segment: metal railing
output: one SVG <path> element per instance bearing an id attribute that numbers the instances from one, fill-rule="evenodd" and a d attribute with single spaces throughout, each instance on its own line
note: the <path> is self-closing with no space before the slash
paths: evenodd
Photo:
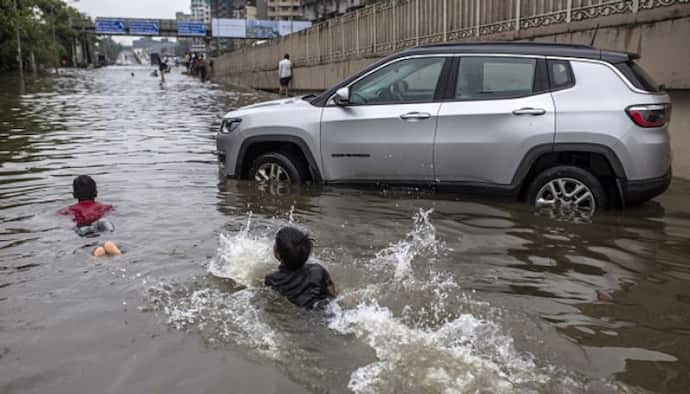
<path id="1" fill-rule="evenodd" d="M 317 65 L 349 59 L 379 57 L 401 49 L 424 44 L 466 40 L 494 34 L 586 20 L 613 15 L 642 12 L 646 10 L 680 4 L 690 4 L 690 0 L 390 0 L 379 2 L 367 7 L 317 24 L 306 30 L 254 47 L 242 49 L 227 55 L 223 62 L 234 72 L 244 72 L 276 69 L 278 60 L 288 52 L 295 66 Z"/>

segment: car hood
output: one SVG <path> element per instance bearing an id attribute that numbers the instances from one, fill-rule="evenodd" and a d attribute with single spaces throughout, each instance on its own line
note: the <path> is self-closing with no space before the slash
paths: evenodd
<path id="1" fill-rule="evenodd" d="M 281 111 L 289 109 L 293 107 L 297 108 L 312 105 L 298 97 L 293 98 L 290 98 L 274 100 L 258 103 L 251 105 L 242 107 L 236 110 L 230 112 L 225 115 L 226 118 L 231 117 L 240 117 L 242 116 L 260 112 L 270 112 L 274 110 L 279 110 Z"/>

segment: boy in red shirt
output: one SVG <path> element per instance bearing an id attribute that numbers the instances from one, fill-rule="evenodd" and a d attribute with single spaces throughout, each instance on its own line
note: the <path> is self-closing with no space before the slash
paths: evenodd
<path id="1" fill-rule="evenodd" d="M 113 225 L 102 217 L 114 209 L 111 205 L 101 204 L 95 201 L 97 194 L 96 182 L 89 175 L 81 175 L 74 179 L 73 184 L 73 195 L 79 202 L 59 211 L 63 215 L 70 215 L 76 224 L 75 231 L 81 236 L 85 236 L 94 235 L 101 232 L 114 230 Z M 99 257 L 107 254 L 112 256 L 121 254 L 120 250 L 114 242 L 110 241 L 106 241 L 103 246 L 99 246 L 94 250 L 93 255 Z"/>

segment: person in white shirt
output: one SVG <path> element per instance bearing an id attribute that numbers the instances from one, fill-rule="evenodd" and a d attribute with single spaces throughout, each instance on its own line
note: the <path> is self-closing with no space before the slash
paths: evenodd
<path id="1" fill-rule="evenodd" d="M 279 94 L 282 94 L 284 88 L 285 91 L 285 96 L 288 97 L 288 87 L 290 82 L 292 78 L 292 65 L 289 54 L 285 54 L 283 59 L 278 63 L 278 69 L 280 84 Z"/>

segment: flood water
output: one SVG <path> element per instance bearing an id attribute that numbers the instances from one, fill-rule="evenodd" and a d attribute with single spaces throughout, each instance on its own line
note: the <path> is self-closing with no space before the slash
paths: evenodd
<path id="1" fill-rule="evenodd" d="M 272 98 L 269 94 L 226 89 L 173 72 L 162 87 L 146 67 L 114 67 L 89 71 L 64 70 L 59 77 L 27 82 L 23 95 L 11 76 L 0 77 L 0 393 L 316 393 L 592 392 L 688 392 L 690 377 L 690 183 L 676 179 L 667 194 L 644 206 L 602 214 L 589 223 L 572 223 L 535 215 L 529 208 L 512 201 L 403 190 L 386 191 L 323 187 L 296 188 L 282 196 L 252 183 L 225 179 L 215 157 L 214 135 L 222 115 L 231 108 Z M 261 286 L 263 275 L 277 264 L 271 255 L 271 240 L 278 228 L 290 224 L 307 229 L 315 240 L 314 258 L 328 268 L 342 295 L 324 314 L 300 310 Z M 96 259 L 89 255 L 99 238 L 78 238 L 69 220 L 55 213 L 72 202 L 71 181 L 78 174 L 89 174 L 98 181 L 99 201 L 115 205 L 111 220 L 117 229 L 106 237 L 119 242 L 124 256 Z"/>

